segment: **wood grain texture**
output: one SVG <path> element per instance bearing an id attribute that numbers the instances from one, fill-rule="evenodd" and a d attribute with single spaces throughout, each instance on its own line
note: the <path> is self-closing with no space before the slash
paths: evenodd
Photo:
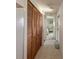
<path id="1" fill-rule="evenodd" d="M 41 23 L 43 23 L 41 22 L 42 21 L 42 15 L 38 10 L 30 1 L 28 1 L 28 10 L 27 11 L 28 11 L 28 14 L 27 15 L 28 15 L 27 24 L 29 25 L 27 27 L 28 27 L 27 32 L 29 32 L 27 34 L 28 35 L 28 38 L 27 38 L 27 59 L 34 59 L 36 55 L 38 50 L 39 50 L 40 47 L 41 47 L 41 44 L 42 44 L 42 26 L 41 26 L 42 24 Z M 40 23 L 41 22 L 41 23 Z"/>

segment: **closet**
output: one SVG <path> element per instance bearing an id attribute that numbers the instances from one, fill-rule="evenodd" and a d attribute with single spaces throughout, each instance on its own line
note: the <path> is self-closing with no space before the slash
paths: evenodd
<path id="1" fill-rule="evenodd" d="M 34 5 L 29 1 L 28 0 L 27 9 L 28 9 L 27 12 L 27 59 L 34 59 L 35 56 L 40 48 L 42 44 L 42 15 Z"/>

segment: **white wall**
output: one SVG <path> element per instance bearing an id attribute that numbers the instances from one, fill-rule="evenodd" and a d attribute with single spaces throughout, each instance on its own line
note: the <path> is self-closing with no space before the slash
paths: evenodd
<path id="1" fill-rule="evenodd" d="M 42 40 L 42 41 L 43 46 L 46 39 L 47 29 L 47 24 L 48 24 L 46 20 L 46 15 L 44 15 L 43 18 L 43 29 L 42 33 L 43 31 Z"/>
<path id="2" fill-rule="evenodd" d="M 25 15 L 24 28 L 24 59 L 27 59 L 27 0 L 26 0 L 26 4 L 24 8 L 24 14 L 25 12 L 24 16 Z"/>
<path id="3" fill-rule="evenodd" d="M 24 9 L 22 8 L 16 8 L 16 59 L 23 59 L 24 57 Z"/>
<path id="4" fill-rule="evenodd" d="M 26 3 L 27 0 L 16 0 L 17 3 L 24 7 Z"/>
<path id="5" fill-rule="evenodd" d="M 16 42 L 17 43 L 16 45 L 17 45 L 17 48 L 16 48 L 17 51 L 16 52 L 17 52 L 16 57 L 17 57 L 16 59 L 27 59 L 27 0 L 16 0 L 16 3 L 20 4 L 23 8 L 18 8 L 16 9 L 16 17 L 17 19 L 16 20 L 17 20 L 17 22 L 19 22 L 19 20 L 21 17 L 24 17 L 24 25 L 23 26 L 24 26 L 24 28 L 20 24 L 18 25 L 18 23 L 16 24 L 16 28 L 18 28 L 16 34 L 18 40 L 17 41 L 19 40 L 19 42 Z M 17 44 L 20 44 L 20 45 L 17 45 Z M 21 27 L 19 28 L 19 27 Z M 20 30 L 18 31 L 18 30 Z M 23 32 L 25 32 L 23 33 Z M 19 37 L 19 36 L 21 36 Z M 22 39 L 24 39 L 22 40 Z M 23 46 L 25 46 L 23 47 Z M 18 48 L 18 47 L 20 47 Z M 20 54 L 19 53 L 20 52 Z M 19 25 L 20 25 L 20 26 Z M 19 31 L 20 31 L 20 32 Z M 19 33 L 18 33 L 19 32 Z M 18 36 L 17 35 L 18 35 Z M 21 37 L 21 38 L 20 38 Z M 20 39 L 20 40 L 19 40 Z M 21 45 L 21 46 L 20 45 Z M 19 49 L 20 48 L 20 49 Z M 19 49 L 19 50 L 18 50 Z M 23 56 L 22 56 L 23 55 Z"/>
<path id="6" fill-rule="evenodd" d="M 45 29 L 44 31 L 45 26 L 44 21 L 45 23 L 45 14 L 43 17 L 43 24 L 42 35 L 42 45 L 44 45 L 45 35 Z"/>

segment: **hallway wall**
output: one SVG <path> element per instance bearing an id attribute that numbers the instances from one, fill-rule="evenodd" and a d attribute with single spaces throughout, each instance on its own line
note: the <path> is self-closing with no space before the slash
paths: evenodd
<path id="1" fill-rule="evenodd" d="M 16 17 L 18 18 L 16 19 L 18 23 L 19 20 L 19 18 L 23 16 L 24 17 L 24 25 L 23 26 L 24 26 L 24 28 L 21 27 L 21 29 L 18 28 L 18 25 L 16 24 L 16 30 L 17 32 L 16 32 L 16 37 L 18 35 L 18 37 L 16 39 L 18 39 L 17 42 L 16 42 L 17 44 L 16 44 L 17 46 L 16 47 L 17 47 L 16 49 L 16 59 L 27 59 L 27 0 L 16 0 L 16 3 L 17 3 L 22 6 L 23 8 L 18 8 L 16 9 Z M 19 53 L 19 51 L 22 51 Z M 19 46 L 18 44 L 20 44 Z M 24 48 L 22 49 L 22 47 Z M 25 32 L 23 33 L 23 32 Z M 18 41 L 18 40 L 20 40 Z M 19 43 L 19 42 L 21 42 Z M 22 45 L 20 46 L 20 45 Z M 18 48 L 18 47 L 20 47 Z M 18 28 L 18 29 L 17 29 Z M 20 31 L 20 32 L 19 31 Z M 18 33 L 19 32 L 19 33 Z M 19 36 L 20 36 L 20 37 Z M 21 40 L 21 41 L 20 41 Z M 18 42 L 18 43 L 17 42 Z M 20 43 L 21 43 L 21 44 Z M 23 55 L 22 55 L 23 54 Z"/>
<path id="2" fill-rule="evenodd" d="M 24 9 L 22 8 L 16 8 L 16 59 L 23 59 L 24 57 Z"/>
<path id="3" fill-rule="evenodd" d="M 57 14 L 57 16 L 60 18 L 57 19 L 58 23 L 59 36 L 59 40 L 58 38 L 60 45 L 60 49 L 63 55 L 63 3 L 62 3 L 59 8 L 59 10 Z"/>
<path id="4" fill-rule="evenodd" d="M 17 3 L 24 7 L 27 1 L 28 0 L 16 0 Z"/>
<path id="5" fill-rule="evenodd" d="M 47 30 L 47 24 L 48 24 L 46 20 L 46 15 L 44 15 L 43 24 L 43 40 L 47 39 L 46 38 Z M 43 43 L 44 45 L 44 42 Z"/>

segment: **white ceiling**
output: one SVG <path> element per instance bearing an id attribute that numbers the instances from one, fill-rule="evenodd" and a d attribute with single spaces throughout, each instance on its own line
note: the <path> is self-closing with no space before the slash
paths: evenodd
<path id="1" fill-rule="evenodd" d="M 30 0 L 36 3 L 43 12 L 48 13 L 56 13 L 62 1 L 63 0 Z"/>

